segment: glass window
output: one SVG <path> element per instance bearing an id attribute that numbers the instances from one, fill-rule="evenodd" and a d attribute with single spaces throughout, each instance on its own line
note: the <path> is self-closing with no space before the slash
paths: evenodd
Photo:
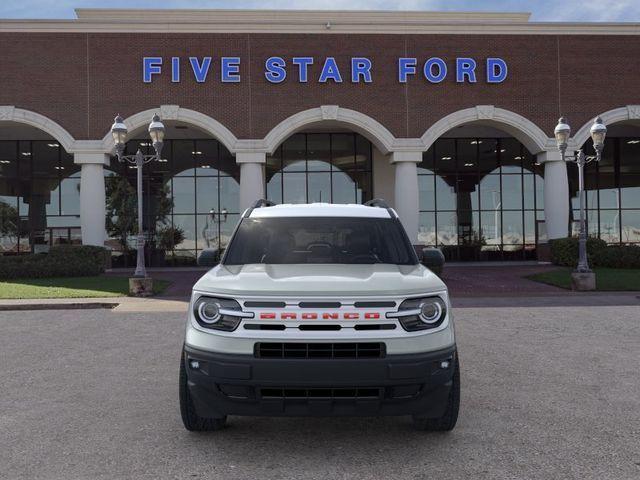
<path id="1" fill-rule="evenodd" d="M 32 173 L 34 177 L 57 177 L 60 171 L 59 158 L 59 144 L 52 141 L 34 141 L 32 144 Z"/>
<path id="2" fill-rule="evenodd" d="M 640 243 L 640 210 L 623 210 L 621 218 L 622 236 L 622 242 L 627 243 Z"/>
<path id="3" fill-rule="evenodd" d="M 478 147 L 483 144 L 483 139 L 458 139 L 456 142 L 456 164 L 458 173 L 469 172 L 476 172 L 478 168 L 477 162 L 478 154 Z"/>
<path id="4" fill-rule="evenodd" d="M 17 177 L 18 173 L 17 142 L 13 141 L 0 141 L 0 178 Z"/>
<path id="5" fill-rule="evenodd" d="M 524 211 L 524 240 L 525 244 L 533 245 L 537 244 L 536 231 L 536 222 L 535 211 Z"/>
<path id="6" fill-rule="evenodd" d="M 196 215 L 173 215 L 172 221 L 174 227 L 182 229 L 184 236 L 184 240 L 180 244 L 175 246 L 175 249 L 186 249 L 195 250 L 197 238 L 196 231 Z"/>
<path id="7" fill-rule="evenodd" d="M 418 243 L 423 244 L 428 246 L 432 246 L 436 245 L 436 233 L 435 216 L 435 212 L 421 212 L 419 216 L 418 239 Z"/>
<path id="8" fill-rule="evenodd" d="M 220 177 L 220 208 L 225 209 L 229 212 L 237 213 L 239 209 L 239 182 L 233 177 Z"/>
<path id="9" fill-rule="evenodd" d="M 621 174 L 621 187 L 620 191 L 621 199 L 621 208 L 640 208 L 640 174 L 625 173 L 627 174 Z"/>
<path id="10" fill-rule="evenodd" d="M 266 191 L 268 198 L 277 202 L 292 203 L 322 202 L 339 203 L 361 203 L 370 199 L 372 194 L 371 159 L 371 144 L 365 138 L 353 133 L 301 133 L 288 138 L 272 156 L 267 158 L 266 175 Z M 285 159 L 281 164 L 280 155 Z"/>
<path id="11" fill-rule="evenodd" d="M 307 137 L 307 166 L 309 171 L 331 171 L 331 151 L 330 134 L 309 134 Z"/>
<path id="12" fill-rule="evenodd" d="M 497 210 L 492 212 L 488 212 L 486 211 L 481 213 L 481 228 L 483 237 L 487 245 L 501 245 L 501 212 Z"/>
<path id="13" fill-rule="evenodd" d="M 478 144 L 479 155 L 478 160 L 478 169 L 481 175 L 485 175 L 490 173 L 498 167 L 498 139 L 481 139 L 482 143 Z"/>
<path id="14" fill-rule="evenodd" d="M 372 146 L 371 142 L 364 137 L 360 135 L 354 135 L 356 140 L 356 157 L 355 159 L 356 165 L 357 170 L 372 171 Z"/>
<path id="15" fill-rule="evenodd" d="M 218 177 L 198 177 L 196 180 L 196 213 L 207 214 L 212 210 L 215 211 L 220 211 L 219 198 Z M 175 208 L 176 203 L 174 197 L 174 211 L 180 211 Z"/>
<path id="16" fill-rule="evenodd" d="M 211 140 L 196 140 L 194 149 L 196 166 L 196 175 L 201 176 L 213 176 L 218 175 L 219 162 L 218 155 L 218 142 Z"/>
<path id="17" fill-rule="evenodd" d="M 307 199 L 306 180 L 306 176 L 304 172 L 294 173 L 287 172 L 283 177 L 283 203 L 306 203 Z"/>
<path id="18" fill-rule="evenodd" d="M 522 172 L 523 156 L 523 147 L 516 139 L 510 138 L 501 138 L 499 142 L 499 148 L 501 171 L 504 174 L 519 174 Z"/>
<path id="19" fill-rule="evenodd" d="M 283 164 L 282 171 L 287 172 L 300 171 L 304 172 L 306 169 L 306 136 L 303 134 L 296 134 L 285 140 L 282 146 Z"/>
<path id="20" fill-rule="evenodd" d="M 500 175 L 487 175 L 480 180 L 480 203 L 483 210 L 501 209 L 501 202 Z"/>
<path id="21" fill-rule="evenodd" d="M 600 210 L 600 238 L 604 240 L 608 243 L 620 243 L 620 210 Z"/>
<path id="22" fill-rule="evenodd" d="M 333 197 L 333 203 L 356 203 L 355 192 L 356 194 L 355 183 L 350 174 L 345 172 L 334 172 L 332 175 Z"/>
<path id="23" fill-rule="evenodd" d="M 522 175 L 502 175 L 502 208 L 512 210 L 516 209 L 521 210 L 522 208 Z"/>
<path id="24" fill-rule="evenodd" d="M 456 144 L 455 139 L 442 138 L 436 141 L 434 146 L 435 150 L 435 165 L 436 173 L 442 176 L 454 174 L 456 173 Z"/>
<path id="25" fill-rule="evenodd" d="M 272 201 L 276 203 L 283 203 L 282 194 L 282 173 L 276 173 L 271 176 L 271 178 L 267 178 L 266 193 L 267 198 Z"/>
<path id="26" fill-rule="evenodd" d="M 79 175 L 75 178 L 66 178 L 62 180 L 60 184 L 61 196 L 61 215 L 80 215 L 80 180 Z"/>
<path id="27" fill-rule="evenodd" d="M 476 210 L 479 208 L 478 201 L 478 184 L 477 175 L 460 175 L 457 177 L 456 192 L 456 204 L 458 210 L 468 210 L 472 209 Z"/>
<path id="28" fill-rule="evenodd" d="M 503 211 L 502 215 L 503 229 L 503 244 L 523 244 L 524 237 L 523 232 L 523 218 L 522 212 L 518 211 L 514 212 L 508 211 Z"/>
<path id="29" fill-rule="evenodd" d="M 235 265 L 264 263 L 269 264 L 313 264 L 326 263 L 349 264 L 375 264 L 412 265 L 417 262 L 412 245 L 408 242 L 399 225 L 395 220 L 387 218 L 300 217 L 295 219 L 287 218 L 248 218 L 242 220 L 225 259 L 225 264 Z"/>
<path id="30" fill-rule="evenodd" d="M 175 177 L 172 182 L 173 201 L 174 205 L 173 209 L 174 213 L 195 213 L 195 179 L 191 177 Z"/>
<path id="31" fill-rule="evenodd" d="M 457 235 L 458 230 L 457 225 L 457 218 L 455 212 L 437 212 L 437 225 L 438 245 L 457 245 L 458 242 Z"/>
<path id="32" fill-rule="evenodd" d="M 447 183 L 447 181 L 438 175 L 435 180 L 436 188 L 436 204 L 438 210 L 456 210 L 456 195 L 454 187 Z M 455 176 L 451 179 L 455 180 Z"/>
<path id="33" fill-rule="evenodd" d="M 435 184 L 434 175 L 418 175 L 419 197 L 419 208 L 422 212 L 422 210 L 435 210 Z"/>
<path id="34" fill-rule="evenodd" d="M 422 155 L 422 162 L 417 165 L 418 174 L 432 174 L 434 170 L 434 160 L 435 150 L 433 146 L 426 152 Z"/>
<path id="35" fill-rule="evenodd" d="M 355 150 L 356 136 L 352 134 L 331 134 L 331 152 L 334 169 L 339 170 L 351 170 L 355 168 Z"/>
<path id="36" fill-rule="evenodd" d="M 328 172 L 322 172 L 318 173 L 309 173 L 308 176 L 309 202 L 328 202 L 331 198 L 331 174 Z M 337 180 L 338 175 L 336 175 L 334 181 Z M 348 176 L 344 173 L 340 175 Z"/>
<path id="37" fill-rule="evenodd" d="M 195 142 L 191 140 L 174 140 L 171 142 L 172 162 L 172 169 L 175 176 L 193 176 L 195 173 L 195 162 L 194 158 L 198 157 L 199 160 L 202 155 L 197 154 L 198 151 L 195 146 Z"/>

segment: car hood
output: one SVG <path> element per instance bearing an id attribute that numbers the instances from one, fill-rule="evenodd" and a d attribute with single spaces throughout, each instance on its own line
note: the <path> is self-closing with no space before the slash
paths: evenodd
<path id="1" fill-rule="evenodd" d="M 201 292 L 234 295 L 241 297 L 252 296 L 325 296 L 329 295 L 352 296 L 406 295 L 429 293 L 445 290 L 445 285 L 436 275 L 422 265 L 359 264 L 355 265 L 333 264 L 302 264 L 286 265 L 264 264 L 231 265 L 219 265 L 208 272 L 194 285 L 194 289 Z"/>

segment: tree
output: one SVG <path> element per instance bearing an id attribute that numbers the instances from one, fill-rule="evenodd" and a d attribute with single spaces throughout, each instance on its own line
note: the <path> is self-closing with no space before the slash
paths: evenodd
<path id="1" fill-rule="evenodd" d="M 130 236 L 138 234 L 137 223 L 137 192 L 124 176 L 113 176 L 106 179 L 106 228 L 109 235 L 118 239 L 123 250 L 130 250 L 127 240 Z M 145 216 L 152 219 L 151 228 L 153 231 L 158 223 L 164 224 L 173 207 L 173 201 L 167 185 L 162 185 L 153 197 L 153 204 Z"/>
<path id="2" fill-rule="evenodd" d="M 0 236 L 14 237 L 18 235 L 18 212 L 16 208 L 5 202 L 0 201 Z"/>

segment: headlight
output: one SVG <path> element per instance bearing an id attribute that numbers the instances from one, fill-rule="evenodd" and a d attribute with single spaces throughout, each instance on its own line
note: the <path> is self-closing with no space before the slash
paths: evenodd
<path id="1" fill-rule="evenodd" d="M 387 313 L 387 317 L 394 318 L 398 318 L 403 328 L 408 331 L 415 331 L 431 329 L 439 326 L 444 320 L 446 316 L 447 310 L 446 304 L 442 298 L 436 296 L 432 297 L 409 299 L 403 301 L 399 308 L 398 312 L 393 312 Z"/>
<path id="2" fill-rule="evenodd" d="M 203 296 L 194 301 L 193 312 L 195 318 L 199 325 L 205 328 L 226 331 L 232 331 L 237 328 L 242 318 L 253 317 L 253 313 L 243 312 L 240 305 L 234 299 L 226 299 Z"/>

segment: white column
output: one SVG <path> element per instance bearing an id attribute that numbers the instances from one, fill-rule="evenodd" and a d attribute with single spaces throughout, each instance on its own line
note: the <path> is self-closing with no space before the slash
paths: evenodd
<path id="1" fill-rule="evenodd" d="M 236 155 L 236 161 L 240 166 L 240 200 L 239 211 L 242 212 L 253 204 L 258 199 L 265 198 L 264 171 L 264 165 L 266 161 L 266 154 L 263 152 L 238 152 Z"/>
<path id="2" fill-rule="evenodd" d="M 102 153 L 83 153 L 79 152 L 74 154 L 74 162 L 81 165 L 80 204 L 80 212 L 82 241 L 83 245 L 92 245 L 103 246 L 106 238 L 105 224 L 106 210 L 105 187 L 103 167 L 109 164 L 109 156 Z"/>
<path id="3" fill-rule="evenodd" d="M 544 199 L 545 221 L 548 239 L 564 238 L 568 236 L 569 208 L 569 191 L 566 162 L 562 161 L 560 152 L 551 151 L 539 153 L 537 157 L 538 162 L 544 164 Z"/>
<path id="4" fill-rule="evenodd" d="M 417 246 L 418 238 L 419 212 L 419 194 L 418 185 L 417 164 L 422 161 L 422 152 L 416 151 L 410 151 L 406 152 L 393 152 L 391 155 L 391 161 L 395 166 L 395 200 L 394 198 L 395 209 L 412 243 Z"/>

